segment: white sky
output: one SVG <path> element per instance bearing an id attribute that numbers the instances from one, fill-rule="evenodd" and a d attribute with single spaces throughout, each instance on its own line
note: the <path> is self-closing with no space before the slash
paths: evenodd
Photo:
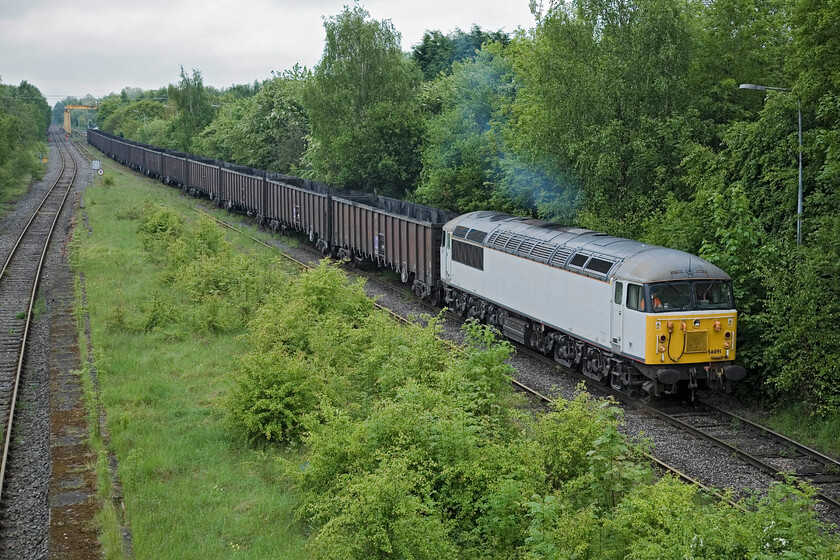
<path id="1" fill-rule="evenodd" d="M 23 79 L 38 87 L 52 105 L 66 96 L 80 97 L 89 93 L 98 97 L 130 87 L 152 89 L 178 82 L 181 64 L 187 72 L 201 70 L 205 84 L 221 88 L 269 78 L 272 70 L 283 71 L 297 63 L 312 68 L 320 61 L 324 45 L 323 17 L 338 15 L 351 0 L 130 0 L 0 0 L 0 82 L 17 86 Z M 390 19 L 401 36 L 405 52 L 420 41 L 425 30 L 453 31 L 457 26 L 467 32 L 474 23 L 489 31 L 534 27 L 527 0 L 368 0 L 361 4 L 375 20 Z"/>

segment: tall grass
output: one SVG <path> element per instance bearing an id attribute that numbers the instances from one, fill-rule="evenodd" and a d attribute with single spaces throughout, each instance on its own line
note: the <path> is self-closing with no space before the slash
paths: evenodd
<path id="1" fill-rule="evenodd" d="M 85 195 L 85 207 L 93 233 L 78 232 L 73 263 L 85 276 L 96 362 L 113 450 L 119 460 L 119 470 L 137 559 L 278 558 L 305 558 L 305 531 L 294 521 L 295 494 L 283 480 L 275 458 L 246 446 L 228 432 L 217 404 L 227 391 L 226 379 L 237 356 L 246 352 L 241 320 L 225 322 L 226 329 L 202 328 L 208 322 L 201 312 L 203 302 L 183 293 L 149 256 L 137 231 L 142 215 L 139 210 L 148 203 L 163 205 L 181 217 L 187 228 L 196 227 L 196 216 L 170 199 L 174 191 L 128 174 L 116 174 L 113 186 L 88 188 Z M 268 262 L 267 250 L 239 240 L 258 262 Z M 157 306 L 167 313 L 152 325 L 147 321 Z M 248 313 L 245 303 L 235 309 L 223 308 L 218 313 Z M 283 272 L 270 275 L 269 281 L 282 281 Z M 118 545 L 113 538 L 104 538 L 112 548 Z"/>

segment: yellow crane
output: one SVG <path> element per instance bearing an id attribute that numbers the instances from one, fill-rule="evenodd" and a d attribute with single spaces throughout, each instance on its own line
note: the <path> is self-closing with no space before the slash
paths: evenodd
<path id="1" fill-rule="evenodd" d="M 70 111 L 76 109 L 91 109 L 93 110 L 98 109 L 98 106 L 82 105 L 65 105 L 64 116 L 64 124 L 63 128 L 68 135 L 71 131 Z"/>

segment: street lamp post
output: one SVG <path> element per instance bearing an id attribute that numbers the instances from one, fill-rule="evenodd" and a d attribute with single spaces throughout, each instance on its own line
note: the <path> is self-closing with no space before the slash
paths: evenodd
<path id="1" fill-rule="evenodd" d="M 802 166 L 802 127 L 801 100 L 797 96 L 798 118 L 798 134 L 799 152 L 798 157 L 799 161 L 798 178 L 798 192 L 797 215 L 797 244 L 802 244 L 802 225 L 803 203 Z M 772 91 L 791 92 L 791 88 L 775 87 L 752 84 L 740 84 L 739 89 L 745 89 L 763 91 L 771 90 Z"/>

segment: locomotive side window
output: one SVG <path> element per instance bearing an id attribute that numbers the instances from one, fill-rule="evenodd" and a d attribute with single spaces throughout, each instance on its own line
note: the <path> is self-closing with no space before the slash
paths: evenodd
<path id="1" fill-rule="evenodd" d="M 634 284 L 628 284 L 627 297 L 627 308 L 632 310 L 643 311 L 645 310 L 644 292 L 642 286 Z"/>
<path id="2" fill-rule="evenodd" d="M 616 282 L 615 286 L 614 303 L 620 305 L 622 302 L 623 290 L 623 286 L 622 282 Z"/>
<path id="3" fill-rule="evenodd" d="M 460 263 L 483 271 L 483 247 L 462 242 L 456 239 L 452 241 L 452 261 Z"/>

